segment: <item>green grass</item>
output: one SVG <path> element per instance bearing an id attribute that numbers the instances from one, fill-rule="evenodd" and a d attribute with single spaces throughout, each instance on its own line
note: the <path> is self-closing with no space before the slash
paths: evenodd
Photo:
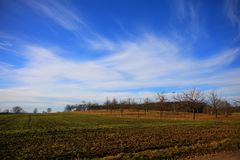
<path id="1" fill-rule="evenodd" d="M 19 115 L 0 115 L 0 159 L 35 159 L 76 158 L 94 158 L 112 156 L 111 158 L 122 159 L 120 158 L 134 159 L 150 157 L 155 158 L 177 157 L 195 153 L 201 152 L 205 153 L 220 150 L 236 149 L 240 148 L 240 124 L 236 121 L 204 121 L 182 120 L 168 120 L 150 119 L 124 118 L 94 115 L 88 115 L 76 113 L 53 113 L 55 114 Z M 223 140 L 227 140 L 220 143 Z"/>
<path id="2" fill-rule="evenodd" d="M 156 126 L 179 125 L 215 125 L 224 122 L 212 121 L 208 121 L 174 120 L 166 120 L 150 119 L 124 118 L 94 115 L 85 115 L 77 113 L 59 113 L 55 114 L 46 114 L 30 115 L 26 114 L 20 115 L 0 115 L 0 128 L 1 132 L 14 130 L 19 132 L 27 130 L 41 130 L 62 129 L 85 128 L 106 128 L 127 127 L 151 127 Z"/>

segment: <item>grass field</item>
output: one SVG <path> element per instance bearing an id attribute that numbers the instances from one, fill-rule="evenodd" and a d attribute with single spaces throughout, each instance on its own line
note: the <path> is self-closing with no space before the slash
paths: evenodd
<path id="1" fill-rule="evenodd" d="M 143 113 L 139 116 L 131 113 L 123 115 L 111 113 L 105 111 L 97 112 L 91 112 L 80 112 L 62 113 L 40 114 L 33 115 L 28 114 L 16 115 L 0 115 L 0 159 L 79 159 L 84 158 L 124 159 L 148 159 L 150 158 L 155 159 L 160 158 L 164 159 L 171 158 L 173 159 L 191 155 L 202 154 L 225 150 L 236 150 L 240 149 L 240 114 L 235 114 L 226 118 L 212 119 L 200 118 L 194 121 L 189 119 L 187 115 L 183 118 L 173 118 L 169 113 L 165 113 L 164 119 L 154 115 L 158 113 Z"/>

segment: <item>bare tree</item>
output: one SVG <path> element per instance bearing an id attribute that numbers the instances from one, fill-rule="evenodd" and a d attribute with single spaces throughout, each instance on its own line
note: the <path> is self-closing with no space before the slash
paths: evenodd
<path id="1" fill-rule="evenodd" d="M 184 99 L 184 98 L 183 94 L 177 93 L 179 94 L 174 94 L 173 96 L 173 100 L 179 102 L 183 101 Z"/>
<path id="2" fill-rule="evenodd" d="M 110 100 L 111 114 L 113 110 L 117 108 L 118 101 L 115 99 L 117 98 L 113 98 L 111 102 Z"/>
<path id="3" fill-rule="evenodd" d="M 148 97 L 144 99 L 144 103 L 145 111 L 145 116 L 148 111 L 148 106 L 150 102 L 150 99 Z"/>
<path id="4" fill-rule="evenodd" d="M 64 109 L 65 112 L 68 112 L 72 111 L 72 106 L 68 104 L 67 104 Z"/>
<path id="5" fill-rule="evenodd" d="M 3 113 L 9 113 L 9 109 L 5 109 L 4 111 L 3 109 Z"/>
<path id="6" fill-rule="evenodd" d="M 121 99 L 120 98 L 119 103 L 121 106 L 122 106 L 126 104 L 126 101 Z"/>
<path id="7" fill-rule="evenodd" d="M 107 112 L 109 109 L 109 105 L 110 107 L 111 102 L 107 96 L 105 103 L 104 101 L 104 104 L 107 108 Z"/>
<path id="8" fill-rule="evenodd" d="M 166 102 L 167 98 L 166 97 L 163 93 L 157 93 L 156 99 L 161 103 L 162 103 Z"/>
<path id="9" fill-rule="evenodd" d="M 51 108 L 47 108 L 47 112 L 49 113 L 53 110 Z"/>
<path id="10" fill-rule="evenodd" d="M 38 113 L 38 109 L 36 108 L 34 108 L 33 113 L 36 114 Z"/>
<path id="11" fill-rule="evenodd" d="M 148 97 L 144 99 L 144 104 L 149 104 L 150 100 Z"/>
<path id="12" fill-rule="evenodd" d="M 131 98 L 131 103 L 132 105 L 136 105 L 137 103 L 135 99 L 136 98 Z"/>
<path id="13" fill-rule="evenodd" d="M 226 117 L 228 117 L 230 110 L 231 104 L 226 100 L 220 100 L 220 105 L 219 105 L 224 111 L 225 118 Z"/>
<path id="14" fill-rule="evenodd" d="M 163 93 L 157 93 L 156 98 L 157 102 L 158 100 L 159 102 L 160 107 L 159 105 L 160 108 L 159 113 L 159 117 L 161 118 L 163 113 L 162 113 L 164 102 L 166 102 L 167 98 L 166 97 Z"/>
<path id="15" fill-rule="evenodd" d="M 103 103 L 107 106 L 111 104 L 111 102 L 108 97 L 107 97 L 105 102 Z"/>
<path id="16" fill-rule="evenodd" d="M 221 100 L 216 91 L 211 91 L 208 96 L 209 102 L 213 109 L 215 114 L 215 118 L 217 118 L 218 112 L 218 108 L 220 107 L 221 101 Z"/>
<path id="17" fill-rule="evenodd" d="M 114 106 L 116 106 L 118 104 L 118 100 L 117 102 L 116 98 L 113 98 L 112 102 L 110 103 Z"/>
<path id="18" fill-rule="evenodd" d="M 203 93 L 195 88 L 186 92 L 183 92 L 182 96 L 179 97 L 182 98 L 184 101 L 189 102 L 189 105 L 192 110 L 193 114 L 193 119 L 195 119 L 195 117 L 196 111 L 200 102 L 201 104 L 204 100 L 204 98 Z"/>
<path id="19" fill-rule="evenodd" d="M 13 113 L 19 113 L 23 112 L 23 110 L 20 106 L 16 106 L 12 108 Z"/>
<path id="20" fill-rule="evenodd" d="M 240 105 L 240 100 L 233 100 L 236 106 L 239 105 Z"/>
<path id="21" fill-rule="evenodd" d="M 126 100 L 126 104 L 129 105 L 131 105 L 131 98 L 127 98 Z"/>

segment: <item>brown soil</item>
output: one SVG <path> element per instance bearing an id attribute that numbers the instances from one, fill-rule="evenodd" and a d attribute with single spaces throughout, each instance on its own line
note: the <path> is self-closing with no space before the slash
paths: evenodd
<path id="1" fill-rule="evenodd" d="M 205 155 L 201 156 L 192 157 L 184 159 L 185 160 L 240 160 L 240 151 L 236 151 L 238 152 L 225 152 L 210 154 Z"/>

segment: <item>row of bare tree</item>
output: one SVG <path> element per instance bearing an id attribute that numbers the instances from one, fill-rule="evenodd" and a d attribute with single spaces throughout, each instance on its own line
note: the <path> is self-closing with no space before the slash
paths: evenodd
<path id="1" fill-rule="evenodd" d="M 195 119 L 195 117 L 196 109 L 198 108 L 198 104 L 203 103 L 207 103 L 210 108 L 214 111 L 216 119 L 218 114 L 218 109 L 222 107 L 228 107 L 231 105 L 225 100 L 221 99 L 221 98 L 216 91 L 212 91 L 207 94 L 209 95 L 205 95 L 199 90 L 193 89 L 182 93 L 175 96 L 174 97 L 175 100 L 180 101 L 191 102 L 189 103 L 191 110 L 192 108 L 193 115 L 193 119 Z"/>
<path id="2" fill-rule="evenodd" d="M 1 112 L 2 113 L 8 114 L 9 113 L 19 114 L 23 113 L 27 113 L 22 107 L 18 106 L 14 106 L 14 107 L 11 108 L 13 109 L 6 109 Z M 38 113 L 38 109 L 36 108 L 34 108 L 32 113 L 37 114 Z M 49 113 L 53 110 L 51 108 L 47 108 L 47 112 Z"/>
<path id="3" fill-rule="evenodd" d="M 137 102 L 134 98 L 128 98 L 124 100 L 118 100 L 114 97 L 111 101 L 108 97 L 104 103 L 104 104 L 100 105 L 96 103 L 91 103 L 91 102 L 73 105 L 68 105 L 65 107 L 65 111 L 79 110 L 98 109 L 106 109 L 111 111 L 114 109 L 133 108 L 144 109 L 146 112 L 149 109 L 164 111 L 168 111 L 171 107 L 175 111 L 184 111 L 193 113 L 193 119 L 195 119 L 197 112 L 203 112 L 204 108 L 208 113 L 215 114 L 216 119 L 218 117 L 218 113 L 219 109 L 224 110 L 226 117 L 229 113 L 229 107 L 231 107 L 230 103 L 223 99 L 221 97 L 216 91 L 212 91 L 206 94 L 203 92 L 194 88 L 194 89 L 189 90 L 181 93 L 175 94 L 170 98 L 164 93 L 156 93 L 156 101 L 152 102 L 149 98 L 141 99 Z"/>

